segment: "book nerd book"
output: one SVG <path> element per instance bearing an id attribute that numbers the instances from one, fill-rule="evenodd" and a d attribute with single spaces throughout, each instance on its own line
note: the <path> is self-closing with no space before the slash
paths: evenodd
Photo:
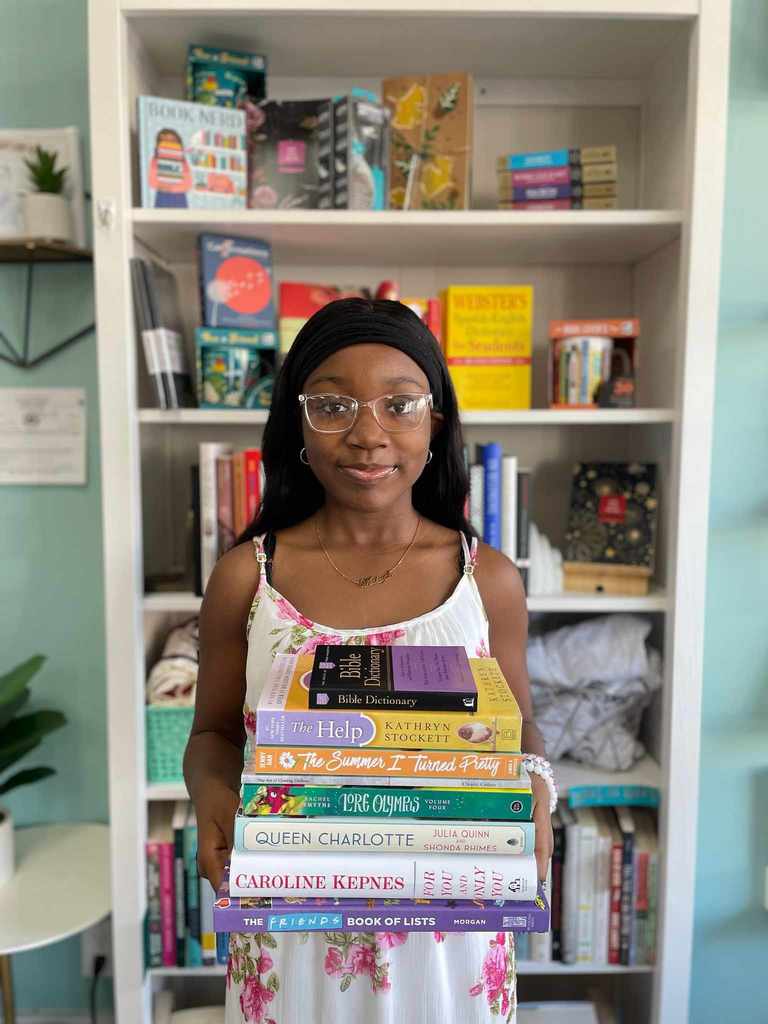
<path id="1" fill-rule="evenodd" d="M 520 753 L 521 713 L 495 658 L 468 659 L 477 692 L 477 711 L 415 711 L 407 709 L 369 708 L 327 709 L 310 707 L 309 698 L 313 655 L 276 655 L 257 705 L 254 742 L 265 746 L 308 747 L 372 747 L 384 749 L 490 751 Z"/>
<path id="2" fill-rule="evenodd" d="M 141 202 L 144 208 L 171 209 L 241 209 L 246 206 L 246 179 L 245 116 L 242 111 L 152 96 L 141 96 L 138 101 L 138 108 Z"/>
<path id="3" fill-rule="evenodd" d="M 387 708 L 411 711 L 477 711 L 477 689 L 465 649 L 459 646 L 423 647 L 368 645 L 325 645 L 317 646 L 309 684 L 309 708 L 338 709 L 360 709 Z"/>

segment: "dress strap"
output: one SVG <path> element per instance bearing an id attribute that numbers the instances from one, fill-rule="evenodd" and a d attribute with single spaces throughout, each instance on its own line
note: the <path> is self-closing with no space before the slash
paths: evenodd
<path id="1" fill-rule="evenodd" d="M 477 558 L 477 549 L 478 541 L 476 537 L 471 538 L 471 546 L 467 541 L 465 534 L 462 530 L 460 533 L 463 555 L 463 571 L 465 575 L 473 576 L 475 570 Z"/>

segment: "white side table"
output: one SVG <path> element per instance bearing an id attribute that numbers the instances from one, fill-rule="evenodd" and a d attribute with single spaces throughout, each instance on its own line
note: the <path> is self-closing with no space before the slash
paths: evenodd
<path id="1" fill-rule="evenodd" d="M 4 1024 L 15 1024 L 15 1016 L 10 958 L 12 954 L 45 946 L 82 932 L 108 915 L 111 909 L 109 857 L 109 829 L 107 825 L 78 823 L 37 826 L 16 829 L 16 873 L 9 883 L 0 888 L 0 989 L 3 995 Z"/>

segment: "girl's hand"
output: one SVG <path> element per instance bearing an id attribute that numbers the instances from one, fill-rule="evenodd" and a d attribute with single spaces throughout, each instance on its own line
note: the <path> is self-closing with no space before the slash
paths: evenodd
<path id="1" fill-rule="evenodd" d="M 206 786 L 204 793 L 195 802 L 198 832 L 198 845 L 197 862 L 200 875 L 208 879 L 216 893 L 220 886 L 233 844 L 234 819 L 239 805 L 239 795 L 222 783 L 212 782 Z"/>
<path id="2" fill-rule="evenodd" d="M 549 809 L 549 790 L 544 780 L 532 772 L 530 776 L 532 792 L 534 800 L 533 819 L 535 826 L 535 851 L 539 880 L 543 882 L 547 876 L 549 863 L 553 850 L 553 834 Z"/>

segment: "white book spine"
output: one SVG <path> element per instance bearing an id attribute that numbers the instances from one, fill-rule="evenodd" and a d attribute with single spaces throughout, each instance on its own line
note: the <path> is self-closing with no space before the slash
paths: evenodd
<path id="1" fill-rule="evenodd" d="M 216 462 L 217 458 L 232 454 L 232 446 L 219 443 L 204 442 L 199 445 L 200 531 L 202 587 L 204 591 L 218 556 L 217 489 L 216 472 Z"/>
<path id="2" fill-rule="evenodd" d="M 387 775 L 323 774 L 295 773 L 291 772 L 261 773 L 248 770 L 242 773 L 241 780 L 244 784 L 269 786 L 284 785 L 306 785 L 317 786 L 346 785 L 365 786 L 479 789 L 499 790 L 514 793 L 522 792 L 526 794 L 530 793 L 530 780 L 525 770 L 521 769 L 518 779 L 502 778 L 498 779 L 476 778 L 464 776 L 458 779 L 453 775 L 407 775 L 399 776 Z"/>
<path id="3" fill-rule="evenodd" d="M 577 956 L 577 938 L 579 881 L 580 827 L 576 822 L 569 822 L 566 826 L 566 853 L 564 865 L 562 911 L 562 950 L 563 962 L 575 964 Z"/>
<path id="4" fill-rule="evenodd" d="M 334 854 L 326 860 L 316 854 L 283 853 L 274 855 L 232 852 L 230 871 L 230 894 L 234 896 L 289 896 L 387 898 L 533 900 L 537 892 L 537 864 L 534 856 L 504 857 L 492 856 L 371 854 L 357 855 Z"/>
<path id="5" fill-rule="evenodd" d="M 312 852 L 349 853 L 353 852 L 438 853 L 455 853 L 469 855 L 523 855 L 532 853 L 535 845 L 535 828 L 532 822 L 511 823 L 479 822 L 456 820 L 425 821 L 354 818 L 350 820 L 319 817 L 313 820 L 258 817 L 239 815 L 235 822 L 235 848 L 241 852 Z"/>
<path id="6" fill-rule="evenodd" d="M 530 933 L 528 954 L 531 961 L 541 963 L 552 963 L 552 933 L 551 929 L 544 933 Z M 547 876 L 542 888 L 548 904 L 551 908 L 552 902 L 552 864 L 550 859 L 548 866 Z"/>
<path id="7" fill-rule="evenodd" d="M 598 964 L 608 964 L 608 938 L 610 917 L 612 838 L 611 834 L 601 834 L 597 838 L 597 854 L 595 860 L 594 938 L 593 963 Z"/>
<path id="8" fill-rule="evenodd" d="M 587 963 L 593 961 L 594 949 L 594 911 L 595 889 L 595 863 L 597 847 L 597 834 L 594 826 L 581 823 L 579 839 L 579 862 L 577 906 L 578 904 L 577 943 L 576 960 L 580 963 Z"/>
<path id="9" fill-rule="evenodd" d="M 484 468 L 481 463 L 470 466 L 470 523 L 477 535 L 482 539 L 483 535 L 484 482 Z"/>
<path id="10" fill-rule="evenodd" d="M 205 878 L 199 877 L 199 897 L 202 959 L 204 965 L 210 966 L 216 964 L 216 935 L 214 929 L 214 922 L 213 907 L 215 896 L 211 883 Z"/>
<path id="11" fill-rule="evenodd" d="M 517 471 L 518 461 L 517 456 L 510 456 L 504 455 L 502 463 L 502 552 L 513 561 L 517 558 Z"/>

